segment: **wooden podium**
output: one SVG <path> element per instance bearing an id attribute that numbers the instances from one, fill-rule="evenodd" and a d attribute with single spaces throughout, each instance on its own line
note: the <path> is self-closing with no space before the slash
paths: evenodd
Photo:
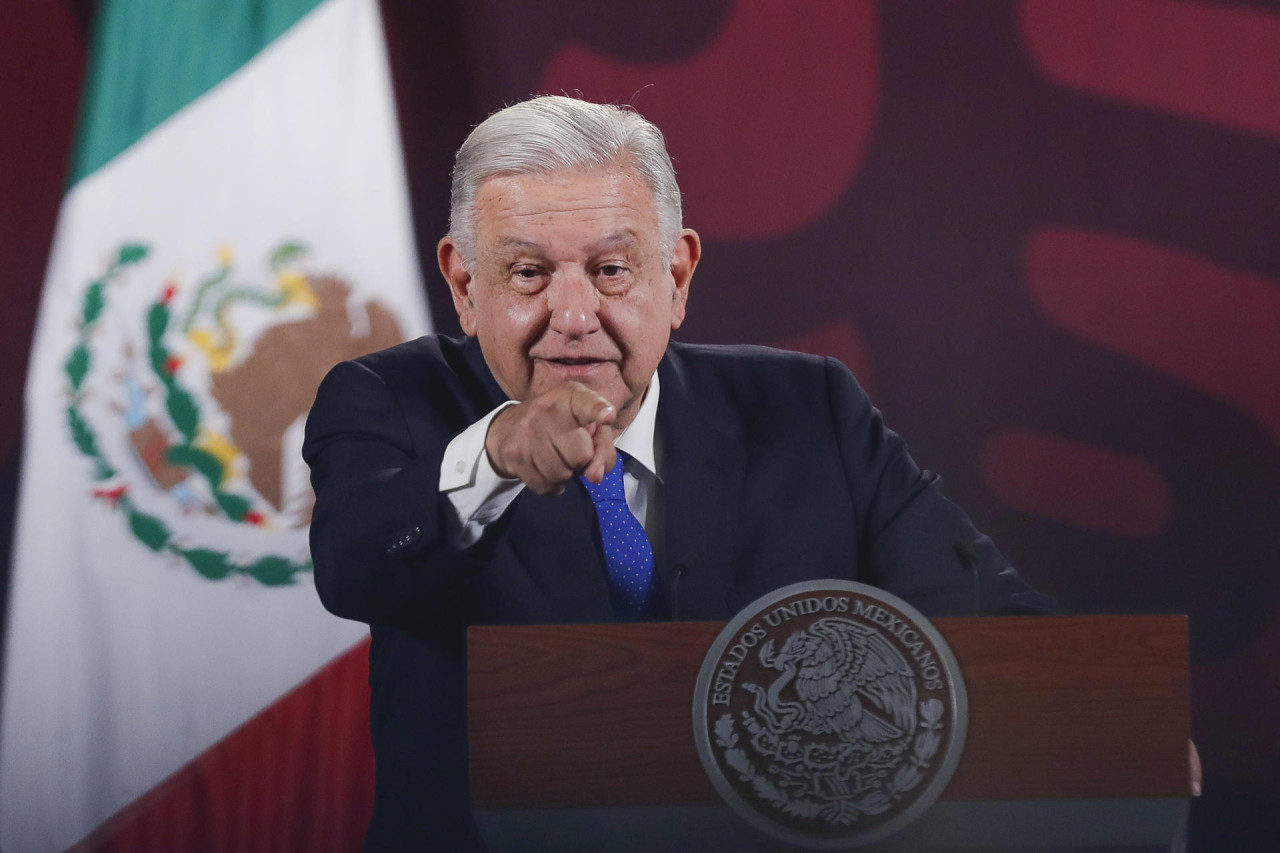
<path id="1" fill-rule="evenodd" d="M 969 697 L 969 726 L 963 756 L 941 800 L 902 834 L 860 850 L 952 850 L 1167 849 L 1185 818 L 1189 784 L 1188 624 L 1183 616 L 1079 616 L 934 619 L 961 666 Z M 704 656 L 723 624 L 690 622 L 470 628 L 468 649 L 471 783 L 473 805 L 482 833 L 494 850 L 734 850 L 794 850 L 750 827 L 725 807 L 702 768 L 691 731 L 694 684 Z"/>

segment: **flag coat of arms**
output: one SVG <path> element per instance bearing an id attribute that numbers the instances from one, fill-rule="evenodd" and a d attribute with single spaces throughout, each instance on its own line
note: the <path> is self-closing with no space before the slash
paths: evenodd
<path id="1" fill-rule="evenodd" d="M 25 447 L 15 541 L 0 734 L 0 847 L 7 852 L 65 850 L 366 635 L 366 628 L 325 614 L 314 592 L 307 541 L 311 496 L 299 450 L 303 422 L 320 379 L 332 364 L 428 331 L 377 0 L 104 0 L 99 5 L 70 186 L 62 206 L 41 304 L 26 392 Z"/>

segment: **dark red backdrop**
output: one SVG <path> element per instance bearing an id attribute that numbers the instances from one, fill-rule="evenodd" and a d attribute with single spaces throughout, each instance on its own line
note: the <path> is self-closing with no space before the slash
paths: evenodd
<path id="1" fill-rule="evenodd" d="M 1206 796 L 1194 811 L 1193 836 L 1198 850 L 1247 850 L 1277 836 L 1280 764 L 1280 316 L 1280 4 L 1099 0 L 927 4 L 870 0 L 604 3 L 597 0 L 383 1 L 420 245 L 437 327 L 457 331 L 430 255 L 446 221 L 449 157 L 469 127 L 501 104 L 540 90 L 631 102 L 665 128 L 687 197 L 687 223 L 703 233 L 706 247 L 683 340 L 769 343 L 839 355 L 855 369 L 895 427 L 1028 576 L 1075 611 L 1180 611 L 1192 617 L 1194 730 L 1206 764 Z M 0 472 L 0 499 L 10 513 L 19 454 L 21 389 L 36 304 L 63 180 L 83 62 L 85 4 L 15 0 L 7 5 L 0 65 L 0 300 Z"/>

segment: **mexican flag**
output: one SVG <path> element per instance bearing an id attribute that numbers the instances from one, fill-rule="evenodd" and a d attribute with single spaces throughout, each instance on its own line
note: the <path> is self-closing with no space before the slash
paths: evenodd
<path id="1" fill-rule="evenodd" d="M 191 783 L 177 812 L 215 822 L 245 815 L 295 808 L 294 822 L 343 803 L 306 802 L 296 791 L 315 784 L 316 767 L 247 724 L 274 707 L 274 733 L 310 735 L 333 724 L 322 703 L 280 705 L 278 701 L 368 636 L 366 627 L 327 615 L 314 591 L 306 534 L 313 500 L 299 454 L 303 423 L 320 379 L 333 363 L 425 333 L 429 325 L 417 264 L 377 0 L 100 0 L 70 184 L 62 207 L 41 305 L 26 392 L 25 448 L 15 541 L 0 723 L 0 848 L 6 853 L 63 850 L 159 802 L 156 791 L 186 777 Z M 210 748 L 246 735 L 267 773 L 240 779 L 211 757 Z M 288 838 L 262 838 L 264 849 L 289 847 Z"/>

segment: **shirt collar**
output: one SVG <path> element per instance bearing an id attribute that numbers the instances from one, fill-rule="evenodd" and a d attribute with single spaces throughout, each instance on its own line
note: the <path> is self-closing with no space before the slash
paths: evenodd
<path id="1" fill-rule="evenodd" d="M 651 379 L 640 408 L 632 422 L 615 441 L 615 447 L 628 455 L 646 470 L 661 480 L 656 459 L 656 418 L 661 384 L 656 370 Z"/>

